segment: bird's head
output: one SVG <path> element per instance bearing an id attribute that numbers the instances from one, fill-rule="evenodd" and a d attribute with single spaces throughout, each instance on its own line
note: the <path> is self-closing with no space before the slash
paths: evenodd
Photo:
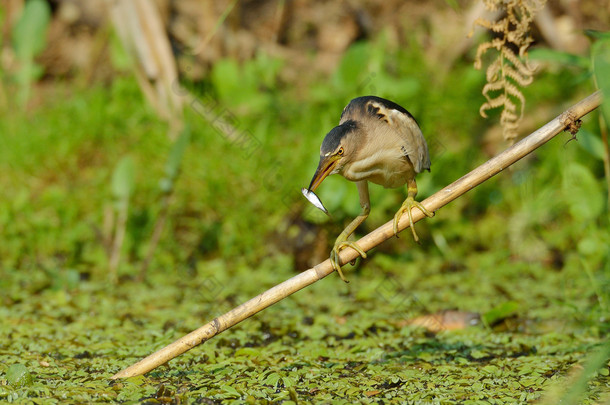
<path id="1" fill-rule="evenodd" d="M 320 159 L 319 164 L 313 177 L 308 190 L 313 191 L 319 186 L 326 177 L 332 174 L 340 173 L 342 168 L 353 159 L 357 150 L 358 142 L 358 125 L 354 120 L 349 120 L 334 128 L 327 134 L 322 143 L 320 150 Z"/>

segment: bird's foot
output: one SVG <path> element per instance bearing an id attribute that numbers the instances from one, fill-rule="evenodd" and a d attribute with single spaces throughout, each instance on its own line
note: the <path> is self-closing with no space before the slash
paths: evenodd
<path id="1" fill-rule="evenodd" d="M 347 247 L 350 247 L 358 252 L 361 257 L 365 259 L 367 256 L 365 252 L 355 242 L 347 241 L 341 241 L 337 240 L 330 254 L 331 263 L 333 267 L 338 273 L 340 277 L 343 281 L 347 283 L 349 282 L 344 276 L 341 269 L 340 259 L 339 255 L 339 251 Z"/>
<path id="2" fill-rule="evenodd" d="M 412 197 L 408 197 L 403 203 L 401 207 L 397 212 L 394 217 L 393 226 L 394 233 L 397 237 L 398 231 L 398 224 L 401 217 L 405 212 L 408 214 L 410 224 L 410 228 L 412 232 L 415 241 L 419 243 L 419 239 L 415 230 L 411 211 L 413 207 L 416 207 L 422 211 L 425 215 L 429 217 L 433 217 L 434 213 L 425 208 L 421 203 L 417 201 Z"/>

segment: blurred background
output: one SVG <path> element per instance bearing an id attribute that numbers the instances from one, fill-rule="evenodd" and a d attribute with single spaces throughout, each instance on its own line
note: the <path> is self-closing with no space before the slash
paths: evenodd
<path id="1" fill-rule="evenodd" d="M 485 74 L 472 68 L 476 42 L 485 32 L 473 25 L 474 18 L 494 15 L 477 2 L 416 2 L 202 1 L 109 2 L 103 1 L 33 1 L 27 15 L 24 1 L 10 0 L 2 5 L 0 93 L 2 148 L 2 269 L 74 268 L 84 277 L 105 274 L 109 264 L 120 276 L 135 277 L 142 263 L 152 271 L 176 271 L 176 267 L 196 268 L 205 261 L 222 259 L 228 273 L 241 263 L 254 267 L 268 259 L 288 255 L 295 270 L 307 269 L 325 258 L 336 234 L 359 210 L 356 186 L 340 178 L 330 178 L 318 192 L 334 217 L 328 219 L 306 204 L 299 190 L 308 184 L 317 164 L 319 144 L 352 97 L 373 94 L 399 102 L 417 118 L 432 150 L 432 172 L 418 177 L 422 199 L 508 146 L 499 135 L 497 115 L 485 120 L 478 115 Z M 607 217 L 607 200 L 598 123 L 589 117 L 581 141 L 564 145 L 560 139 L 501 176 L 483 185 L 421 226 L 427 242 L 415 247 L 408 241 L 392 241 L 379 248 L 387 254 L 412 256 L 414 251 L 455 259 L 473 250 L 505 250 L 513 260 L 544 261 L 560 267 L 582 240 L 608 240 L 590 234 L 596 220 Z M 537 18 L 531 32 L 535 48 L 558 50 L 552 63 L 540 63 L 535 83 L 524 90 L 527 101 L 522 136 L 549 120 L 572 102 L 593 90 L 587 59 L 591 42 L 584 30 L 607 30 L 609 14 L 595 1 L 550 2 Z M 392 217 L 405 192 L 372 186 L 372 214 L 358 233 L 368 232 Z M 175 141 L 186 132 L 186 147 Z"/>
<path id="2" fill-rule="evenodd" d="M 310 206 L 299 191 L 308 185 L 319 160 L 319 146 L 325 134 L 338 123 L 342 109 L 354 96 L 375 95 L 393 100 L 411 112 L 419 122 L 431 150 L 432 172 L 418 175 L 419 199 L 424 199 L 509 146 L 503 138 L 499 111 L 490 110 L 486 120 L 479 115 L 486 72 L 473 67 L 478 45 L 495 34 L 473 23 L 478 18 L 497 19 L 502 11 L 489 11 L 481 1 L 312 1 L 298 0 L 202 1 L 4 0 L 0 5 L 0 302 L 28 318 L 48 309 L 27 306 L 41 298 L 58 312 L 71 311 L 66 326 L 87 311 L 102 311 L 98 316 L 136 317 L 149 328 L 179 334 L 327 258 L 336 236 L 360 211 L 356 186 L 337 175 L 327 179 L 317 192 L 331 214 L 331 219 Z M 321 312 L 347 312 L 353 300 L 385 317 L 396 308 L 395 292 L 418 293 L 417 303 L 404 318 L 452 308 L 490 315 L 489 321 L 520 332 L 556 330 L 558 320 L 574 320 L 571 328 L 595 339 L 609 332 L 610 250 L 606 125 L 597 111 L 585 117 L 576 141 L 564 133 L 521 161 L 418 224 L 419 246 L 408 235 L 382 244 L 365 261 L 347 270 L 348 288 L 333 273 L 319 288 L 283 308 L 286 319 L 314 316 L 309 302 L 329 300 Z M 527 135 L 596 89 L 592 51 L 610 27 L 610 6 L 606 0 L 549 0 L 532 21 L 530 60 L 537 70 L 531 85 L 521 88 L 526 104 L 517 139 Z M 359 237 L 390 220 L 405 197 L 405 190 L 388 190 L 371 185 L 371 215 L 357 231 Z M 380 298 L 379 285 L 393 279 L 392 294 Z M 115 299 L 102 310 L 91 302 Z M 261 317 L 273 325 L 273 315 Z"/>

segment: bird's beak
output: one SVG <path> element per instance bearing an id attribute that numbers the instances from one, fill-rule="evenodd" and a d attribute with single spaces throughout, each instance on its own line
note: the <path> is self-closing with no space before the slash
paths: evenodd
<path id="1" fill-rule="evenodd" d="M 333 155 L 335 156 L 321 156 L 319 164 L 313 177 L 308 190 L 311 191 L 315 191 L 325 178 L 332 173 L 338 162 L 341 156 Z"/>

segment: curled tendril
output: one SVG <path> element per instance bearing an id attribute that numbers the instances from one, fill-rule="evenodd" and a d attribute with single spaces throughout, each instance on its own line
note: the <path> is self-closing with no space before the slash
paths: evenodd
<path id="1" fill-rule="evenodd" d="M 532 83 L 534 70 L 527 62 L 527 49 L 532 40 L 529 34 L 531 24 L 535 14 L 544 4 L 547 0 L 483 0 L 487 9 L 491 11 L 503 10 L 504 17 L 496 21 L 489 21 L 479 17 L 474 24 L 485 28 L 495 33 L 495 37 L 480 44 L 477 49 L 474 64 L 475 68 L 481 69 L 483 65 L 482 57 L 489 51 L 493 49 L 497 50 L 497 56 L 489 64 L 486 70 L 486 83 L 482 90 L 486 100 L 480 108 L 480 113 L 483 117 L 487 117 L 486 111 L 497 108 L 503 108 L 500 118 L 505 140 L 513 142 L 517 135 L 518 126 L 524 114 L 525 98 L 520 89 Z"/>

